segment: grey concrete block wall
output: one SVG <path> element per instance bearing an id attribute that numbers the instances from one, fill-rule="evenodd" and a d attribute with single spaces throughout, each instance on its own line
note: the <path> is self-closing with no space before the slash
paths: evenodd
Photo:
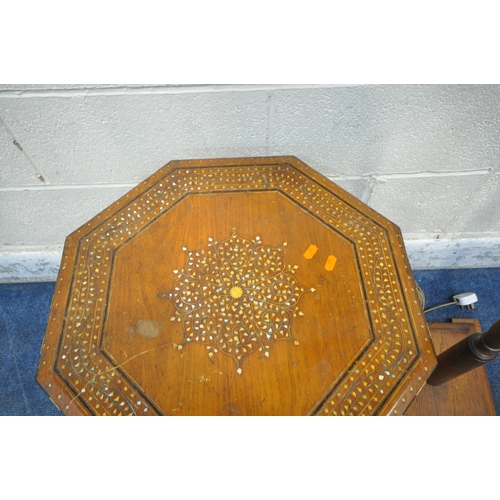
<path id="1" fill-rule="evenodd" d="M 400 174 L 414 172 L 480 170 L 494 167 L 500 159 L 500 86 L 439 85 L 390 85 L 386 86 L 364 86 L 343 88 L 295 89 L 274 92 L 273 138 L 271 152 L 276 155 L 291 148 L 298 149 L 306 162 L 314 163 L 320 171 L 334 175 Z"/>
<path id="2" fill-rule="evenodd" d="M 492 174 L 474 174 L 465 176 L 454 175 L 450 176 L 406 177 L 379 180 L 374 187 L 370 200 L 371 205 L 401 227 L 406 233 L 421 234 L 432 234 L 437 236 L 474 234 L 479 237 L 483 233 L 500 233 L 500 176 Z"/>
<path id="3" fill-rule="evenodd" d="M 34 245 L 36 246 L 59 245 L 63 243 L 66 236 L 82 225 L 127 192 L 131 187 L 123 187 L 91 188 L 40 189 L 24 191 L 13 191 L 0 193 L 1 200 L 0 209 L 1 233 L 4 247 L 8 252 L 10 244 L 18 247 Z"/>
<path id="4" fill-rule="evenodd" d="M 66 235 L 129 189 L 169 161 L 175 159 L 278 155 L 295 155 L 398 224 L 408 239 L 500 237 L 499 189 L 500 133 L 500 86 L 438 85 L 289 86 L 283 85 L 174 86 L 72 85 L 0 85 L 0 252 L 11 245 L 28 249 L 46 245 L 62 245 Z"/>
<path id="5" fill-rule="evenodd" d="M 213 157 L 243 156 L 266 152 L 267 112 L 267 94 L 263 92 L 219 92 L 215 93 L 86 96 L 15 99 L 0 99 L 0 111 L 13 136 L 32 157 L 44 179 L 52 184 L 97 184 L 138 182 L 172 159 L 184 159 L 208 156 Z"/>

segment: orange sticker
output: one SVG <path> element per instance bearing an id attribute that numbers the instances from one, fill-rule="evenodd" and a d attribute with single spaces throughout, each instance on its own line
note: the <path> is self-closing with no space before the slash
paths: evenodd
<path id="1" fill-rule="evenodd" d="M 308 248 L 304 254 L 304 256 L 306 259 L 310 259 L 314 256 L 318 249 L 319 248 L 315 245 L 313 245 L 311 244 Z"/>
<path id="2" fill-rule="evenodd" d="M 334 269 L 337 259 L 335 256 L 331 255 L 330 254 L 325 264 L 325 268 L 327 271 L 331 271 Z"/>

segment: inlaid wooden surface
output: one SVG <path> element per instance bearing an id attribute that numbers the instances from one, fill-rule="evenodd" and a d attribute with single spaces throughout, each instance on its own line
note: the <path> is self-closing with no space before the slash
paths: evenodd
<path id="1" fill-rule="evenodd" d="M 483 366 L 438 386 L 425 385 L 405 413 L 406 416 L 495 416 L 496 414 L 485 367 Z M 481 332 L 479 321 L 474 319 L 453 319 L 452 322 L 446 323 L 439 322 L 429 323 L 430 332 L 437 355 L 472 334 Z"/>
<path id="2" fill-rule="evenodd" d="M 292 156 L 171 162 L 67 238 L 42 354 L 37 380 L 64 413 L 110 415 L 367 415 L 402 414 L 435 366 L 435 357 L 398 227 Z"/>

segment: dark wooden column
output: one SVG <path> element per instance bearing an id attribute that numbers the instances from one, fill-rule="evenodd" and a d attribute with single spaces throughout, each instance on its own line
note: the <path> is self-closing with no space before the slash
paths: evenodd
<path id="1" fill-rule="evenodd" d="M 427 381 L 428 384 L 436 386 L 444 383 L 484 364 L 494 359 L 500 350 L 500 319 L 485 333 L 476 333 L 467 337 L 442 353 L 437 358 L 438 362 L 437 366 Z"/>

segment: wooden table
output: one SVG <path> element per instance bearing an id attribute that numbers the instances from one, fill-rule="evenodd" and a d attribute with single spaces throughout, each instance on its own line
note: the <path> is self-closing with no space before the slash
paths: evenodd
<path id="1" fill-rule="evenodd" d="M 485 366 L 481 366 L 473 370 L 438 386 L 426 385 L 421 391 L 406 411 L 404 416 L 495 416 L 496 414 L 493 400 Z M 433 322 L 428 324 L 433 344 L 438 354 L 452 347 L 464 339 L 482 331 L 478 319 L 453 318 L 450 322 Z"/>
<path id="2" fill-rule="evenodd" d="M 294 157 L 266 157 L 213 160 L 174 161 L 168 164 L 67 238 L 36 379 L 65 415 L 374 415 L 403 414 L 437 363 L 399 229 L 394 224 Z"/>

